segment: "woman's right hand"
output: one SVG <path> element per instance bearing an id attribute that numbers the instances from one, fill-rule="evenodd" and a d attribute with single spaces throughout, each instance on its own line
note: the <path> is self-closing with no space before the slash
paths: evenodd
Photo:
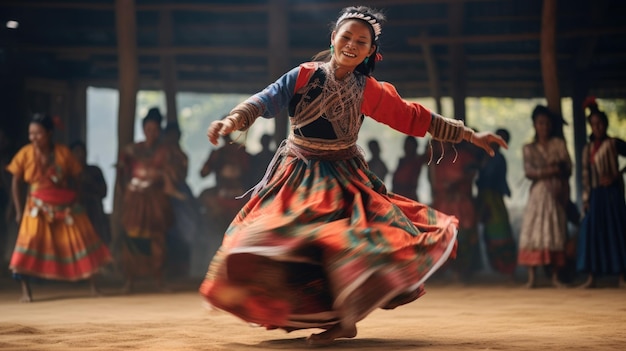
<path id="1" fill-rule="evenodd" d="M 213 145 L 217 145 L 219 141 L 219 137 L 232 133 L 235 129 L 235 125 L 233 119 L 236 120 L 240 117 L 236 112 L 235 114 L 227 116 L 224 119 L 212 122 L 209 127 L 207 131 L 207 135 L 209 140 Z"/>

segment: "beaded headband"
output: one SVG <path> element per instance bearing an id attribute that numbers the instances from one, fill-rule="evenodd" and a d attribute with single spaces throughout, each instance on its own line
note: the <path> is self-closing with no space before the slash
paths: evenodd
<path id="1" fill-rule="evenodd" d="M 381 33 L 381 26 L 376 19 L 376 18 L 370 15 L 357 12 L 348 12 L 339 17 L 336 23 L 338 24 L 347 19 L 359 19 L 364 21 L 368 23 L 372 28 L 374 32 L 376 41 Z"/>

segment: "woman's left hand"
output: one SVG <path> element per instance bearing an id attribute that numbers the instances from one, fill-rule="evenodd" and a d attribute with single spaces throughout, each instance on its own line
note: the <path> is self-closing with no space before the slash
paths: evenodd
<path id="1" fill-rule="evenodd" d="M 508 149 L 508 145 L 503 138 L 496 134 L 489 132 L 474 132 L 472 136 L 469 141 L 473 144 L 485 150 L 492 158 L 495 154 L 492 144 L 496 144 L 503 148 Z"/>

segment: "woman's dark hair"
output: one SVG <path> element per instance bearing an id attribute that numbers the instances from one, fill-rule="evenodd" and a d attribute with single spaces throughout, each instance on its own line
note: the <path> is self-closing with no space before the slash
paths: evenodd
<path id="1" fill-rule="evenodd" d="M 587 118 L 588 123 L 590 123 L 592 115 L 593 116 L 594 115 L 598 116 L 605 127 L 608 127 L 609 121 L 608 122 L 608 117 L 605 112 L 600 110 L 597 103 L 594 98 L 594 101 L 590 101 L 586 104 L 586 108 L 588 108 L 590 112 Z"/>
<path id="2" fill-rule="evenodd" d="M 40 113 L 35 113 L 31 118 L 30 123 L 33 123 L 41 125 L 46 131 L 50 132 L 54 130 L 54 122 L 52 118 L 48 114 Z"/>
<path id="3" fill-rule="evenodd" d="M 533 110 L 531 116 L 533 123 L 535 123 L 538 117 L 538 116 L 543 115 L 547 117 L 550 122 L 550 128 L 549 137 L 553 136 L 554 123 L 553 122 L 554 118 L 553 117 L 553 113 L 545 106 L 541 105 L 537 105 Z M 535 133 L 534 140 L 537 141 L 538 139 L 537 133 Z"/>
<path id="4" fill-rule="evenodd" d="M 331 32 L 337 30 L 346 20 L 360 20 L 368 24 L 372 40 L 371 45 L 375 46 L 376 48 L 372 54 L 367 59 L 367 63 L 364 61 L 357 66 L 355 70 L 369 77 L 374 70 L 380 49 L 379 38 L 377 38 L 370 23 L 358 18 L 350 17 L 339 21 L 338 21 L 332 25 Z M 342 10 L 338 18 L 347 13 L 357 13 L 374 18 L 378 24 L 382 25 L 386 19 L 382 12 L 366 6 L 350 6 L 352 7 L 347 7 Z M 331 50 L 326 50 L 316 54 L 313 58 L 314 61 L 328 61 L 331 57 Z"/>
<path id="5" fill-rule="evenodd" d="M 541 105 L 537 105 L 533 110 L 531 116 L 532 121 L 535 122 L 538 116 L 541 115 L 546 115 L 551 121 L 552 122 L 553 117 L 553 113 L 545 106 Z"/>
<path id="6" fill-rule="evenodd" d="M 592 116 L 597 116 L 605 127 L 608 128 L 609 122 L 608 117 L 605 112 L 600 110 L 598 106 L 597 102 L 594 97 L 588 97 L 585 101 L 583 105 L 584 108 L 588 108 L 590 112 L 587 117 L 587 121 L 590 125 Z M 590 141 L 594 141 L 595 137 L 592 132 L 589 137 Z"/>
<path id="7" fill-rule="evenodd" d="M 143 119 L 141 124 L 145 126 L 146 123 L 151 121 L 156 122 L 161 128 L 163 117 L 160 111 L 157 107 L 152 107 L 148 112 L 147 114 Z"/>
<path id="8" fill-rule="evenodd" d="M 508 143 L 510 140 L 510 134 L 508 130 L 504 128 L 498 128 L 495 132 L 495 134 L 500 136 L 501 137 Z"/>

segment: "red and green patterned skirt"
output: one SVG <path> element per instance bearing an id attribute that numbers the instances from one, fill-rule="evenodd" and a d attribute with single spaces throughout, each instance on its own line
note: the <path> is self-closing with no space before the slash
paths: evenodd
<path id="1" fill-rule="evenodd" d="M 214 257 L 200 291 L 212 306 L 229 312 L 246 321 L 264 326 L 269 329 L 281 328 L 288 331 L 307 328 L 328 328 L 343 321 L 355 323 L 377 308 L 393 308 L 417 299 L 424 293 L 423 282 L 449 258 L 455 256 L 457 220 L 407 198 L 387 192 L 383 182 L 367 169 L 365 162 L 360 157 L 339 161 L 310 160 L 304 161 L 293 156 L 283 156 L 267 185 L 244 206 L 227 230 L 221 247 Z"/>

